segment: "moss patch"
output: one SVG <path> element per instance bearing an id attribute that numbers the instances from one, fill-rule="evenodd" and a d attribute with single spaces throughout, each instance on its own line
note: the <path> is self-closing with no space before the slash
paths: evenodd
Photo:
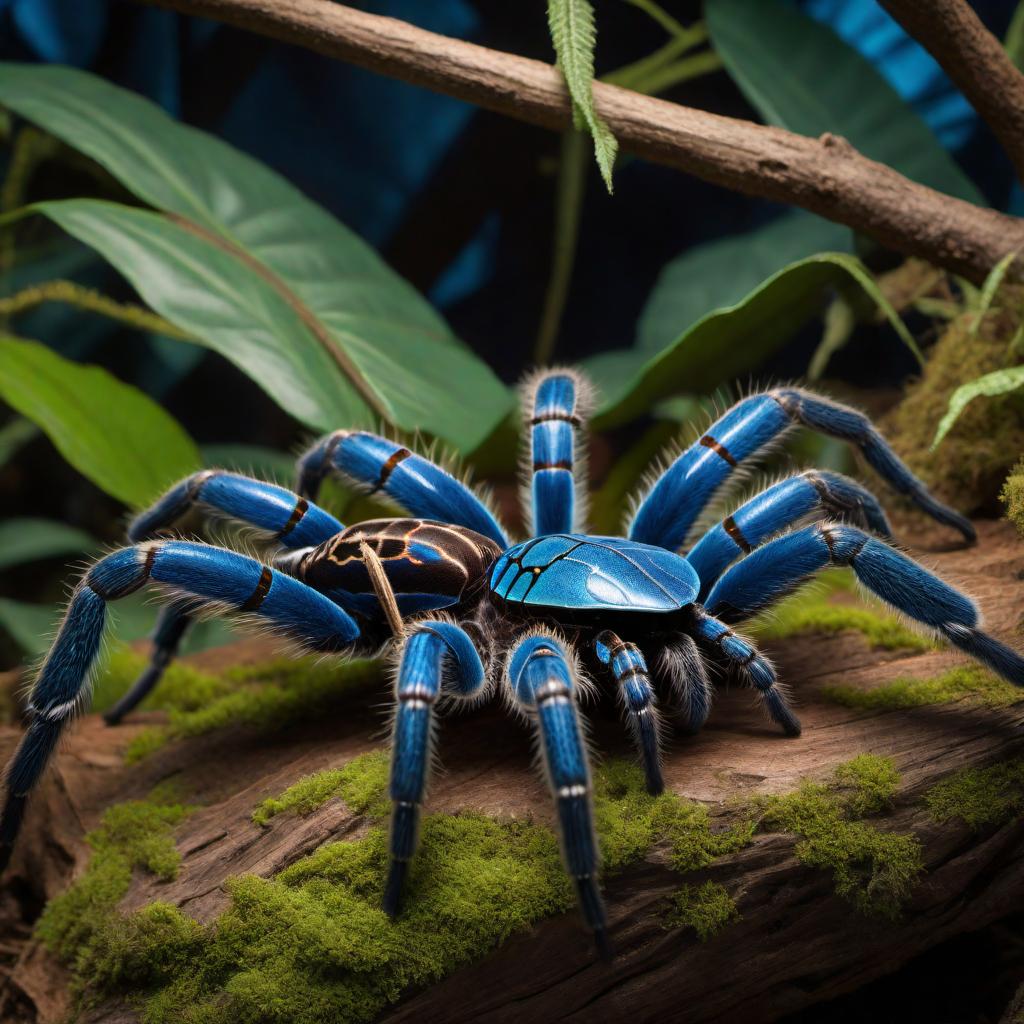
<path id="1" fill-rule="evenodd" d="M 1005 481 L 1000 495 L 1000 499 L 1004 507 L 1006 517 L 1015 525 L 1020 533 L 1024 536 L 1024 459 L 1022 459 L 1013 468 Z"/>
<path id="2" fill-rule="evenodd" d="M 203 927 L 172 907 L 158 903 L 126 916 L 115 911 L 131 873 L 123 873 L 88 910 L 91 928 L 53 946 L 75 968 L 78 980 L 95 998 L 121 996 L 139 1001 L 146 1023 L 220 1024 L 253 1021 L 299 1024 L 369 1020 L 408 987 L 426 984 L 481 956 L 516 931 L 574 906 L 574 895 L 551 830 L 527 821 L 497 821 L 478 814 L 428 815 L 423 822 L 420 850 L 411 869 L 406 910 L 394 923 L 379 910 L 387 863 L 387 830 L 376 825 L 360 840 L 328 843 L 271 879 L 243 876 L 227 881 L 231 905 L 214 923 Z M 713 832 L 707 809 L 669 794 L 654 798 L 644 792 L 642 770 L 624 761 L 611 761 L 595 773 L 595 803 L 606 868 L 616 869 L 644 854 L 657 841 L 669 843 L 675 864 L 686 868 L 704 865 L 749 841 L 752 824 Z M 259 816 L 311 809 L 336 794 L 372 817 L 385 811 L 386 754 L 363 755 L 337 771 L 312 775 L 256 809 Z M 730 917 L 710 889 L 694 902 L 691 925 L 702 930 L 722 927 Z M 82 879 L 60 900 L 80 902 Z"/>
<path id="3" fill-rule="evenodd" d="M 144 729 L 128 745 L 124 758 L 132 764 L 177 739 L 202 735 L 233 724 L 243 724 L 265 731 L 275 731 L 319 714 L 342 694 L 378 683 L 382 677 L 380 663 L 370 659 L 343 661 L 305 657 L 293 659 L 278 659 L 256 666 L 235 667 L 219 674 L 205 673 L 176 661 L 144 703 L 141 708 L 167 711 L 168 724 Z M 144 668 L 146 659 L 124 648 L 114 649 L 107 665 L 96 680 L 93 708 L 100 712 L 115 702 Z"/>
<path id="4" fill-rule="evenodd" d="M 929 790 L 925 797 L 925 804 L 935 821 L 944 822 L 954 818 L 960 818 L 974 828 L 1006 822 L 1024 812 L 1024 757 L 981 768 L 968 768 L 955 773 Z"/>
<path id="5" fill-rule="evenodd" d="M 735 902 L 726 889 L 718 883 L 708 881 L 699 886 L 685 884 L 673 895 L 670 909 L 666 917 L 666 924 L 671 927 L 693 928 L 702 942 L 706 941 L 728 924 L 741 918 Z"/>
<path id="6" fill-rule="evenodd" d="M 824 574 L 814 583 L 782 601 L 767 614 L 755 621 L 749 631 L 759 641 L 770 642 L 808 633 L 836 633 L 848 630 L 859 632 L 873 648 L 924 650 L 935 646 L 931 639 L 907 627 L 895 616 L 887 612 L 881 602 L 859 597 L 850 570 L 832 570 Z M 846 600 L 836 601 L 836 595 L 840 595 Z"/>
<path id="7" fill-rule="evenodd" d="M 900 677 L 880 686 L 866 689 L 843 685 L 823 688 L 822 695 L 825 699 L 847 707 L 871 710 L 896 710 L 934 704 L 946 704 L 963 700 L 975 704 L 991 707 L 1007 707 L 1024 699 L 1021 689 L 980 667 L 971 665 L 956 668 L 932 677 L 918 678 Z"/>
<path id="8" fill-rule="evenodd" d="M 883 424 L 883 431 L 912 470 L 923 479 L 937 496 L 967 513 L 996 510 L 996 500 L 1008 472 L 1024 450 L 1024 391 L 1011 392 L 1001 396 L 978 398 L 967 405 L 949 434 L 934 452 L 930 447 L 937 425 L 945 414 L 951 394 L 961 384 L 1021 360 L 1009 352 L 1009 344 L 1020 324 L 1021 288 L 1007 284 L 1001 290 L 992 309 L 972 337 L 973 314 L 956 318 L 931 349 L 920 379 L 908 389 L 905 397 Z"/>
<path id="9" fill-rule="evenodd" d="M 852 902 L 862 912 L 895 918 L 923 869 L 920 843 L 914 836 L 883 831 L 869 822 L 855 819 L 884 810 L 890 803 L 900 780 L 890 760 L 865 754 L 838 767 L 830 784 L 806 782 L 794 793 L 759 799 L 762 829 L 794 833 L 801 838 L 794 849 L 801 862 L 832 871 L 837 893 Z"/>
<path id="10" fill-rule="evenodd" d="M 385 797 L 390 760 L 386 752 L 378 751 L 357 757 L 340 769 L 329 769 L 304 777 L 283 792 L 280 796 L 266 799 L 253 812 L 252 819 L 256 824 L 265 825 L 276 815 L 286 812 L 307 815 L 334 797 L 340 797 L 355 813 L 378 817 L 388 814 L 389 803 Z"/>
<path id="11" fill-rule="evenodd" d="M 158 787 L 147 800 L 124 803 L 108 809 L 103 816 L 100 827 L 85 837 L 93 851 L 87 870 L 68 890 L 48 903 L 37 925 L 38 934 L 51 950 L 66 959 L 89 960 L 93 943 L 115 915 L 115 908 L 129 888 L 133 869 L 140 868 L 168 881 L 177 875 L 180 858 L 173 841 L 173 830 L 192 809 L 176 801 L 168 787 Z"/>

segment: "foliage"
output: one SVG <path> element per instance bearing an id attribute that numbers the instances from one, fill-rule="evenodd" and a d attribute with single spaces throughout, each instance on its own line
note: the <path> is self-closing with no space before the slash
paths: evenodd
<path id="1" fill-rule="evenodd" d="M 796 856 L 804 863 L 833 872 L 837 893 L 852 902 L 862 912 L 892 918 L 899 916 L 901 906 L 923 870 L 920 842 L 912 835 L 888 832 L 859 817 L 878 813 L 890 805 L 900 779 L 890 760 L 866 753 L 838 767 L 830 784 L 806 782 L 794 793 L 760 798 L 761 829 L 795 833 L 800 839 L 795 848 Z"/>
<path id="2" fill-rule="evenodd" d="M 779 0 L 706 0 L 705 13 L 712 43 L 738 87 L 766 121 L 806 136 L 818 137 L 826 133 L 843 137 L 863 154 L 940 191 L 984 206 L 984 198 L 924 123 L 868 60 L 831 30 L 798 9 Z"/>
<path id="3" fill-rule="evenodd" d="M 94 547 L 96 542 L 90 535 L 76 528 L 54 520 L 13 517 L 0 521 L 0 570 L 41 559 L 60 557 L 83 553 Z"/>
<path id="4" fill-rule="evenodd" d="M 11 406 L 41 427 L 69 462 L 104 489 L 127 504 L 140 505 L 154 498 L 166 485 L 200 467 L 199 453 L 190 438 L 173 418 L 136 388 L 121 382 L 99 367 L 83 367 L 60 356 L 38 343 L 0 335 L 0 395 Z"/>
<path id="5" fill-rule="evenodd" d="M 986 825 L 1001 824 L 1021 815 L 1024 810 L 1024 758 L 1016 758 L 986 767 L 962 769 L 931 788 L 924 798 L 931 817 L 939 823 L 959 818 L 975 829 Z"/>
<path id="6" fill-rule="evenodd" d="M 978 666 L 970 665 L 955 668 L 935 676 L 922 678 L 899 677 L 882 685 L 868 689 L 846 685 L 829 686 L 822 690 L 822 697 L 843 706 L 868 710 L 896 710 L 936 704 L 945 704 L 964 701 L 970 704 L 992 707 L 1010 706 L 1024 699 L 1019 687 Z"/>
<path id="7" fill-rule="evenodd" d="M 692 928 L 702 942 L 707 941 L 728 924 L 739 919 L 740 915 L 733 898 L 721 884 L 709 880 L 699 886 L 687 884 L 683 886 L 673 895 L 670 909 L 666 917 L 666 924 L 671 927 Z"/>
<path id="8" fill-rule="evenodd" d="M 558 63 L 572 101 L 574 121 L 578 130 L 585 126 L 593 138 L 595 157 L 609 193 L 613 192 L 612 175 L 618 144 L 611 131 L 595 110 L 592 93 L 596 31 L 593 8 L 589 0 L 548 0 L 548 24 Z"/>
<path id="9" fill-rule="evenodd" d="M 511 395 L 482 363 L 463 347 L 433 310 L 357 237 L 271 171 L 217 139 L 175 122 L 149 101 L 70 67 L 10 65 L 0 75 L 0 102 L 93 159 L 152 210 L 85 199 L 38 203 L 33 208 L 100 252 L 128 278 L 147 302 L 171 323 L 234 362 L 297 419 L 315 429 L 373 425 L 378 417 L 408 430 L 423 429 L 469 451 L 510 411 Z"/>
<path id="10" fill-rule="evenodd" d="M 825 252 L 794 262 L 769 277 L 738 303 L 707 313 L 665 348 L 652 353 L 638 347 L 602 353 L 584 361 L 584 367 L 594 379 L 603 398 L 595 422 L 598 427 L 611 427 L 643 413 L 660 399 L 682 390 L 691 393 L 707 392 L 755 367 L 821 308 L 823 289 L 848 280 L 860 287 L 882 308 L 906 345 L 922 360 L 917 345 L 860 260 L 844 252 Z"/>

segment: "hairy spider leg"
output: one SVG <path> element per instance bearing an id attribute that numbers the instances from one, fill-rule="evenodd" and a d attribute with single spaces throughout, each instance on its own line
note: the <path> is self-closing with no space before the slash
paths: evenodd
<path id="1" fill-rule="evenodd" d="M 790 736 L 800 736 L 801 726 L 779 686 L 774 668 L 749 640 L 737 635 L 721 620 L 698 609 L 696 635 L 719 651 L 727 663 L 739 669 L 756 689 L 770 717 Z"/>
<path id="2" fill-rule="evenodd" d="M 859 483 L 839 473 L 811 470 L 783 480 L 758 493 L 720 523 L 709 529 L 685 556 L 697 571 L 701 584 L 698 600 L 704 600 L 714 584 L 731 563 L 781 531 L 810 516 L 851 520 L 884 537 L 892 537 L 889 523 L 876 497 Z"/>
<path id="3" fill-rule="evenodd" d="M 712 688 L 704 661 L 695 641 L 688 634 L 680 633 L 671 642 L 663 647 L 655 664 L 655 674 L 658 679 L 669 686 L 673 695 L 675 707 L 684 717 L 687 731 L 694 734 L 701 729 L 710 714 L 712 694 Z"/>
<path id="4" fill-rule="evenodd" d="M 578 380 L 572 373 L 556 371 L 540 376 L 534 389 L 530 418 L 532 493 L 531 507 L 533 524 L 532 536 L 572 532 L 577 524 L 575 465 L 576 457 L 576 432 L 581 424 L 578 408 Z"/>
<path id="5" fill-rule="evenodd" d="M 600 956 L 611 957 L 605 910 L 598 883 L 599 854 L 593 822 L 592 783 L 576 701 L 577 686 L 566 653 L 559 643 L 549 636 L 531 635 L 519 641 L 509 656 L 508 675 L 513 694 L 520 705 L 535 720 L 546 777 L 556 804 L 558 826 L 565 865 L 574 882 L 582 915 L 592 932 Z"/>
<path id="6" fill-rule="evenodd" d="M 6 770 L 7 797 L 0 820 L 0 871 L 6 865 L 19 830 L 28 796 L 43 772 L 61 734 L 87 695 L 89 674 L 99 650 L 105 625 L 107 603 L 132 593 L 151 582 L 171 588 L 176 593 L 264 618 L 275 631 L 298 641 L 310 649 L 328 652 L 341 651 L 359 636 L 359 627 L 344 610 L 308 586 L 238 553 L 199 543 L 169 540 L 148 542 L 111 553 L 93 565 L 73 594 L 62 625 L 34 685 L 28 710 L 31 724 Z"/>
<path id="7" fill-rule="evenodd" d="M 707 601 L 708 610 L 733 623 L 767 607 L 817 571 L 829 565 L 851 566 L 861 582 L 881 599 L 918 622 L 939 632 L 951 643 L 990 667 L 993 671 L 1016 685 L 1024 686 L 1024 657 L 978 628 L 978 611 L 972 600 L 888 544 L 855 527 L 832 524 L 816 524 L 779 537 L 753 552 L 726 572 L 712 590 Z"/>
<path id="8" fill-rule="evenodd" d="M 478 696 L 485 685 L 484 667 L 472 640 L 460 627 L 445 621 L 425 620 L 417 624 L 405 643 L 396 683 L 396 710 L 394 722 L 389 793 L 393 806 L 390 840 L 390 866 L 383 902 L 384 911 L 393 918 L 399 910 L 404 880 L 417 846 L 420 814 L 426 785 L 432 747 L 433 705 L 442 692 L 462 700 Z"/>
<path id="9" fill-rule="evenodd" d="M 177 522 L 194 507 L 220 512 L 244 523 L 272 533 L 276 541 L 288 548 L 301 548 L 318 544 L 343 530 L 343 524 L 311 502 L 284 488 L 245 476 L 218 470 L 203 470 L 178 483 L 149 508 L 134 519 L 128 530 L 128 540 L 133 543 L 154 539 Z M 161 610 L 152 636 L 153 650 L 149 664 L 122 698 L 104 714 L 107 724 L 116 725 L 152 691 L 177 653 L 198 608 L 193 602 L 173 602 Z"/>
<path id="10" fill-rule="evenodd" d="M 746 398 L 731 408 L 669 466 L 641 501 L 628 533 L 631 539 L 679 551 L 692 526 L 722 484 L 742 461 L 757 454 L 796 423 L 857 445 L 866 460 L 886 482 L 935 519 L 958 530 L 969 541 L 975 540 L 975 530 L 968 520 L 935 499 L 896 454 L 863 413 L 799 389 L 781 388 Z"/>
<path id="11" fill-rule="evenodd" d="M 644 770 L 647 791 L 656 796 L 664 791 L 664 783 L 661 770 L 660 727 L 656 696 L 648 674 L 647 664 L 641 651 L 635 644 L 624 642 L 613 631 L 605 630 L 594 639 L 594 650 L 600 662 L 610 667 L 618 684 L 621 706 L 638 751 Z"/>
<path id="12" fill-rule="evenodd" d="M 327 473 L 334 472 L 372 494 L 381 490 L 413 516 L 466 527 L 492 539 L 504 549 L 509 544 L 504 532 L 489 509 L 467 486 L 431 461 L 414 453 L 396 442 L 365 432 L 338 431 L 321 439 L 301 457 L 297 464 L 297 491 L 314 500 Z"/>

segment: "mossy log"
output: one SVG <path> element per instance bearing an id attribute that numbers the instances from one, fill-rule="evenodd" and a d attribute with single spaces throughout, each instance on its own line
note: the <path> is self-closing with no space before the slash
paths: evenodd
<path id="1" fill-rule="evenodd" d="M 971 931 L 1024 906 L 1024 702 L 968 681 L 920 691 L 894 680 L 939 678 L 964 660 L 944 649 L 909 650 L 864 631 L 837 629 L 833 617 L 822 632 L 802 632 L 765 641 L 799 705 L 805 733 L 796 741 L 777 736 L 741 687 L 720 691 L 708 726 L 696 737 L 672 736 L 664 770 L 669 790 L 706 808 L 712 833 L 733 836 L 745 821 L 750 834 L 690 864 L 662 833 L 604 880 L 617 956 L 611 965 L 598 961 L 573 911 L 548 916 L 435 983 L 404 992 L 379 1018 L 390 1022 L 651 1021 L 666 1019 L 770 1021 L 878 978 L 954 934 Z M 119 909 L 127 913 L 161 900 L 202 923 L 216 921 L 232 900 L 226 881 L 237 876 L 274 877 L 331 841 L 360 839 L 369 827 L 364 798 L 317 796 L 296 815 L 281 796 L 300 779 L 381 749 L 386 718 L 379 687 L 340 693 L 328 708 L 278 729 L 231 721 L 202 735 L 173 739 L 126 766 L 124 751 L 167 719 L 163 711 L 142 711 L 121 728 L 106 728 L 96 714 L 82 719 L 32 804 L 20 848 L 0 892 L 0 1020 L 58 1022 L 72 1014 L 96 1024 L 136 1021 L 140 1012 L 129 996 L 76 1004 L 70 972 L 32 931 L 43 906 L 84 872 L 99 842 L 85 840 L 110 805 L 143 799 L 171 779 L 195 808 L 170 833 L 181 859 L 178 873 L 135 870 Z M 549 799 L 535 772 L 529 732 L 496 703 L 443 720 L 439 750 L 445 769 L 431 788 L 429 811 L 551 823 Z M 992 633 L 1024 645 L 1024 545 L 1009 525 L 982 521 L 977 548 L 927 551 L 923 558 L 977 597 Z M 869 871 L 854 894 L 841 895 L 840 862 L 828 845 L 852 817 L 866 818 L 871 837 L 906 836 L 914 857 L 891 866 L 905 874 L 884 915 L 863 912 L 881 875 Z M 593 745 L 603 759 L 630 755 L 612 703 L 590 708 Z M 194 662 L 210 672 L 268 660 L 268 642 L 254 639 L 200 656 Z M 830 788 L 864 764 L 882 766 L 829 819 Z M 792 823 L 812 805 L 825 812 L 824 828 Z M 0 730 L 0 756 L 8 757 L 19 737 L 16 726 Z M 857 703 L 849 694 L 882 690 L 894 696 Z M 1002 790 L 984 788 L 998 775 Z"/>

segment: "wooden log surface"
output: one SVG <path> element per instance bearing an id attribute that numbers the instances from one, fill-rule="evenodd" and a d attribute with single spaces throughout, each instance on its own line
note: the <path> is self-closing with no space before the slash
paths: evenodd
<path id="1" fill-rule="evenodd" d="M 923 792 L 954 770 L 991 762 L 1024 752 L 1024 702 L 998 709 L 962 702 L 885 712 L 847 709 L 822 698 L 827 685 L 876 686 L 898 676 L 931 676 L 964 660 L 944 649 L 915 654 L 872 649 L 858 633 L 797 636 L 775 644 L 771 653 L 798 700 L 805 733 L 797 740 L 782 739 L 765 721 L 745 690 L 720 693 L 707 728 L 696 737 L 673 737 L 664 770 L 671 791 L 707 803 L 715 819 L 724 820 L 736 795 L 790 792 L 805 778 L 824 779 L 836 765 L 866 751 L 892 758 L 901 774 L 900 790 L 885 827 L 919 836 L 927 868 L 899 922 L 859 916 L 837 895 L 830 874 L 798 861 L 793 836 L 759 832 L 751 845 L 685 880 L 721 882 L 734 895 L 742 918 L 707 943 L 663 923 L 666 900 L 681 882 L 661 847 L 605 882 L 617 958 L 611 966 L 597 961 L 574 913 L 550 919 L 432 987 L 410 994 L 381 1018 L 391 1022 L 648 1021 L 671 1019 L 767 1021 L 861 986 L 955 934 L 977 929 L 1024 906 L 1024 820 L 976 831 L 959 821 L 936 824 L 920 805 Z M 126 769 L 121 753 L 140 729 L 163 719 L 160 712 L 141 713 L 119 729 L 106 728 L 95 715 L 82 719 L 33 802 L 21 844 L 0 892 L 0 1020 L 58 1022 L 69 1012 L 68 975 L 30 935 L 44 900 L 63 890 L 89 859 L 83 837 L 112 802 L 141 798 L 164 778 L 179 776 L 203 806 L 175 831 L 183 866 L 177 879 L 167 883 L 137 872 L 124 906 L 129 909 L 159 898 L 206 922 L 226 907 L 225 878 L 243 873 L 272 874 L 329 840 L 359 835 L 366 825 L 336 799 L 304 818 L 281 816 L 262 829 L 251 822 L 253 806 L 304 776 L 379 747 L 385 719 L 380 697 L 355 694 L 340 715 L 267 736 L 239 727 L 176 743 Z M 529 733 L 496 702 L 475 712 L 444 719 L 440 751 L 446 770 L 434 783 L 428 809 L 551 819 L 546 789 L 533 770 Z M 1024 646 L 1024 546 L 1007 525 L 985 522 L 978 547 L 925 553 L 924 559 L 978 598 L 991 632 Z M 594 745 L 602 755 L 630 753 L 614 714 L 592 713 Z M 267 641 L 251 640 L 195 658 L 209 667 L 266 659 Z M 125 1006 L 104 1006 L 90 1020 L 111 1024 L 137 1019 Z M 6 759 L 18 738 L 16 728 L 0 731 L 0 755 Z"/>

